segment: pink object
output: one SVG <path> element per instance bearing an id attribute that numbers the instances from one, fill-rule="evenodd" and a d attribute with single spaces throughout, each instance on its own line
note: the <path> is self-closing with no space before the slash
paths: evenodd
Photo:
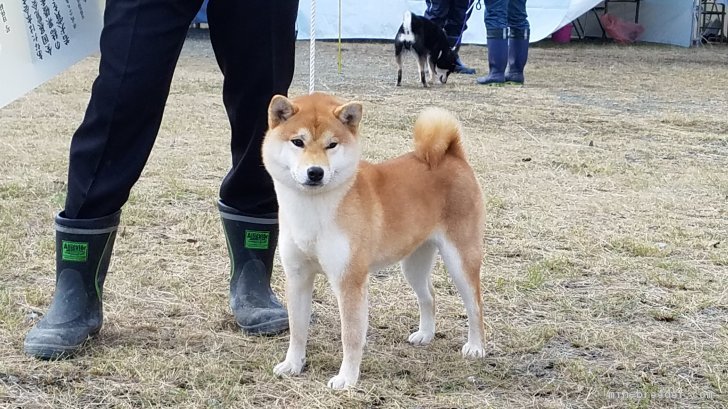
<path id="1" fill-rule="evenodd" d="M 620 19 L 615 16 L 609 14 L 605 14 L 600 17 L 604 29 L 609 36 L 614 39 L 615 42 L 620 43 L 631 43 L 637 40 L 644 31 L 644 27 L 638 24 L 625 21 Z"/>
<path id="2" fill-rule="evenodd" d="M 572 28 L 571 24 L 567 24 L 567 25 L 552 33 L 551 37 L 554 42 L 562 44 L 570 42 Z"/>

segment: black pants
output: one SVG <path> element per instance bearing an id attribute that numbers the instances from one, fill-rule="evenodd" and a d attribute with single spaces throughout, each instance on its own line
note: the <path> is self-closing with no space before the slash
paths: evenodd
<path id="1" fill-rule="evenodd" d="M 117 212 L 128 199 L 131 188 L 136 183 L 149 156 L 160 126 L 174 71 L 190 23 L 202 4 L 202 0 L 107 0 L 100 45 L 101 55 L 99 74 L 93 85 L 91 98 L 83 121 L 71 142 L 67 195 L 64 214 L 66 218 L 81 219 L 101 217 Z M 219 197 L 228 205 L 253 216 L 278 211 L 271 179 L 262 165 L 260 148 L 267 125 L 267 106 L 273 94 L 287 94 L 294 72 L 295 24 L 299 0 L 210 0 L 208 8 L 211 41 L 218 64 L 224 76 L 223 99 L 231 125 L 232 168 L 223 181 Z"/>
<path id="2" fill-rule="evenodd" d="M 462 38 L 462 33 L 467 29 L 467 21 L 472 13 L 471 5 L 474 0 L 426 0 L 427 6 L 425 16 L 432 21 L 445 30 L 449 42 L 451 47 L 456 48 L 460 45 Z"/>

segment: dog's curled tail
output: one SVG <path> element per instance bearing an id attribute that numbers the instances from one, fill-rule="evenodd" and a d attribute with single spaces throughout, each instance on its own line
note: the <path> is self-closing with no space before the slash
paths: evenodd
<path id="1" fill-rule="evenodd" d="M 426 108 L 419 116 L 415 123 L 414 130 L 415 156 L 425 162 L 431 167 L 436 167 L 443 159 L 446 155 L 450 155 L 466 160 L 465 152 L 462 146 L 461 137 L 461 127 L 459 122 L 455 116 L 447 110 L 439 108 Z"/>

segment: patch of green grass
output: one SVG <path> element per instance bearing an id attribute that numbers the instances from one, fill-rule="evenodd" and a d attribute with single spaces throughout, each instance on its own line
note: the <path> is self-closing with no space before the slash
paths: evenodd
<path id="1" fill-rule="evenodd" d="M 502 292 L 505 289 L 507 281 L 504 277 L 496 277 L 494 289 L 498 292 Z"/>
<path id="2" fill-rule="evenodd" d="M 695 267 L 688 265 L 683 262 L 674 260 L 662 260 L 656 264 L 658 271 L 647 271 L 646 276 L 650 284 L 669 289 L 685 290 L 702 288 L 704 284 L 704 280 L 699 277 L 699 270 Z"/>
<path id="3" fill-rule="evenodd" d="M 659 268 L 667 271 L 674 274 L 677 274 L 689 277 L 695 277 L 699 272 L 698 268 L 687 264 L 684 262 L 676 260 L 661 260 L 654 265 Z"/>
<path id="4" fill-rule="evenodd" d="M 721 141 L 724 139 L 720 135 L 724 135 L 727 128 L 725 123 L 711 118 L 701 117 L 696 118 L 691 115 L 687 116 L 684 114 L 674 114 L 668 117 L 663 117 L 660 121 L 660 123 L 673 126 L 695 132 L 706 133 L 700 136 L 701 141 L 712 140 L 717 141 Z M 707 134 L 714 134 L 712 133 L 718 134 L 710 138 Z"/>
<path id="5" fill-rule="evenodd" d="M 718 394 L 723 395 L 728 392 L 728 374 L 725 368 L 725 361 L 722 366 L 721 364 L 709 367 L 706 376 L 711 386 L 716 390 Z"/>
<path id="6" fill-rule="evenodd" d="M 549 258 L 528 266 L 526 270 L 526 277 L 518 283 L 518 287 L 523 289 L 532 290 L 542 287 L 549 277 L 571 277 L 575 275 L 578 270 L 572 261 L 565 257 L 557 256 L 558 257 Z"/>
<path id="7" fill-rule="evenodd" d="M 214 186 L 207 184 L 201 184 L 189 179 L 183 179 L 176 175 L 162 177 L 164 184 L 160 186 L 156 193 L 159 200 L 178 202 L 192 202 L 201 200 L 213 203 L 218 193 L 218 189 Z"/>
<path id="8" fill-rule="evenodd" d="M 669 252 L 661 250 L 657 245 L 647 243 L 630 238 L 623 238 L 619 239 L 614 239 L 609 242 L 608 249 L 634 257 L 665 257 Z"/>
<path id="9" fill-rule="evenodd" d="M 576 160 L 578 161 L 551 161 L 552 166 L 558 170 L 565 170 L 573 174 L 583 176 L 590 177 L 600 175 L 610 175 L 614 173 L 614 168 L 608 165 L 593 163 L 595 162 L 585 162 Z"/>
<path id="10" fill-rule="evenodd" d="M 558 335 L 558 328 L 552 325 L 534 325 L 522 330 L 517 330 L 513 328 L 504 330 L 508 332 L 507 346 L 511 353 L 536 353 L 542 350 L 545 344 Z"/>
<path id="11" fill-rule="evenodd" d="M 546 280 L 546 275 L 548 270 L 538 265 L 533 265 L 528 267 L 526 271 L 526 275 L 525 279 L 520 282 L 520 287 L 524 289 L 532 290 L 540 288 Z"/>
<path id="12" fill-rule="evenodd" d="M 27 187 L 22 185 L 18 182 L 11 182 L 0 185 L 0 200 L 4 200 L 19 199 L 24 197 L 27 193 Z"/>
<path id="13" fill-rule="evenodd" d="M 643 296 L 639 292 L 631 291 L 620 291 L 607 294 L 594 301 L 590 311 L 593 316 L 597 317 L 606 316 L 610 316 L 620 321 L 630 321 L 638 314 L 643 305 L 642 300 Z"/>
<path id="14" fill-rule="evenodd" d="M 647 382 L 643 382 L 641 389 L 641 396 L 638 402 L 635 403 L 634 408 L 637 409 L 645 409 L 649 408 L 652 401 L 652 395 L 658 392 L 657 386 Z"/>
<path id="15" fill-rule="evenodd" d="M 647 312 L 653 319 L 657 321 L 668 322 L 672 322 L 678 320 L 678 313 L 673 310 L 665 308 L 659 309 L 652 309 Z"/>
<path id="16" fill-rule="evenodd" d="M 674 274 L 666 273 L 661 274 L 653 273 L 648 273 L 647 277 L 649 281 L 648 282 L 656 286 L 668 289 L 683 290 L 689 289 L 689 284 L 685 280 L 675 276 Z"/>
<path id="17" fill-rule="evenodd" d="M 576 266 L 572 261 L 567 258 L 563 257 L 554 257 L 552 258 L 546 259 L 540 262 L 541 267 L 547 270 L 549 274 L 556 276 L 573 276 L 578 270 Z"/>
<path id="18" fill-rule="evenodd" d="M 464 379 L 451 379 L 439 385 L 435 392 L 438 393 L 451 393 L 461 391 L 469 387 Z"/>
<path id="19" fill-rule="evenodd" d="M 581 385 L 589 385 L 590 388 L 600 384 L 600 375 L 597 369 L 593 364 L 582 358 L 570 358 L 570 359 L 561 360 L 563 361 L 558 365 L 561 370 L 571 381 L 575 381 Z"/>
<path id="20" fill-rule="evenodd" d="M 503 210 L 507 208 L 506 200 L 501 197 L 495 196 L 489 196 L 486 201 L 485 203 L 486 205 L 486 209 L 491 210 Z"/>
<path id="21" fill-rule="evenodd" d="M 36 287 L 27 287 L 24 292 L 24 297 L 27 303 L 32 306 L 39 307 L 47 305 L 50 303 L 50 295 L 46 292 L 42 291 Z"/>
<path id="22" fill-rule="evenodd" d="M 56 248 L 55 249 L 56 245 L 54 233 L 52 231 L 47 231 L 49 233 L 37 238 L 37 250 L 39 257 L 48 257 L 48 260 L 53 260 Z M 49 221 L 49 230 L 53 227 L 51 223 L 53 222 Z"/>
<path id="23" fill-rule="evenodd" d="M 22 326 L 24 318 L 22 312 L 19 308 L 17 303 L 7 289 L 0 289 L 0 327 L 6 328 L 12 330 L 19 328 Z"/>
<path id="24" fill-rule="evenodd" d="M 50 199 L 50 203 L 54 205 L 54 207 L 61 209 L 65 206 L 66 195 L 66 191 L 64 190 L 65 191 L 60 191 L 53 194 Z"/>
<path id="25" fill-rule="evenodd" d="M 12 256 L 11 249 L 11 245 L 9 241 L 4 238 L 5 237 L 0 236 L 0 268 L 5 268 L 7 264 L 11 263 Z"/>

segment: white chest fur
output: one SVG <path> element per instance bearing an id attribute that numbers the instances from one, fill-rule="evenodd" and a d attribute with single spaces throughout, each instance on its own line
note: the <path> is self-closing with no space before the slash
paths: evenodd
<path id="1" fill-rule="evenodd" d="M 279 204 L 281 240 L 286 240 L 294 246 L 296 251 L 288 252 L 281 257 L 302 257 L 309 261 L 317 263 L 329 279 L 342 276 L 349 262 L 351 252 L 349 238 L 336 223 L 337 210 L 344 194 L 338 191 L 322 193 L 317 195 L 303 194 L 284 186 L 276 186 Z"/>

